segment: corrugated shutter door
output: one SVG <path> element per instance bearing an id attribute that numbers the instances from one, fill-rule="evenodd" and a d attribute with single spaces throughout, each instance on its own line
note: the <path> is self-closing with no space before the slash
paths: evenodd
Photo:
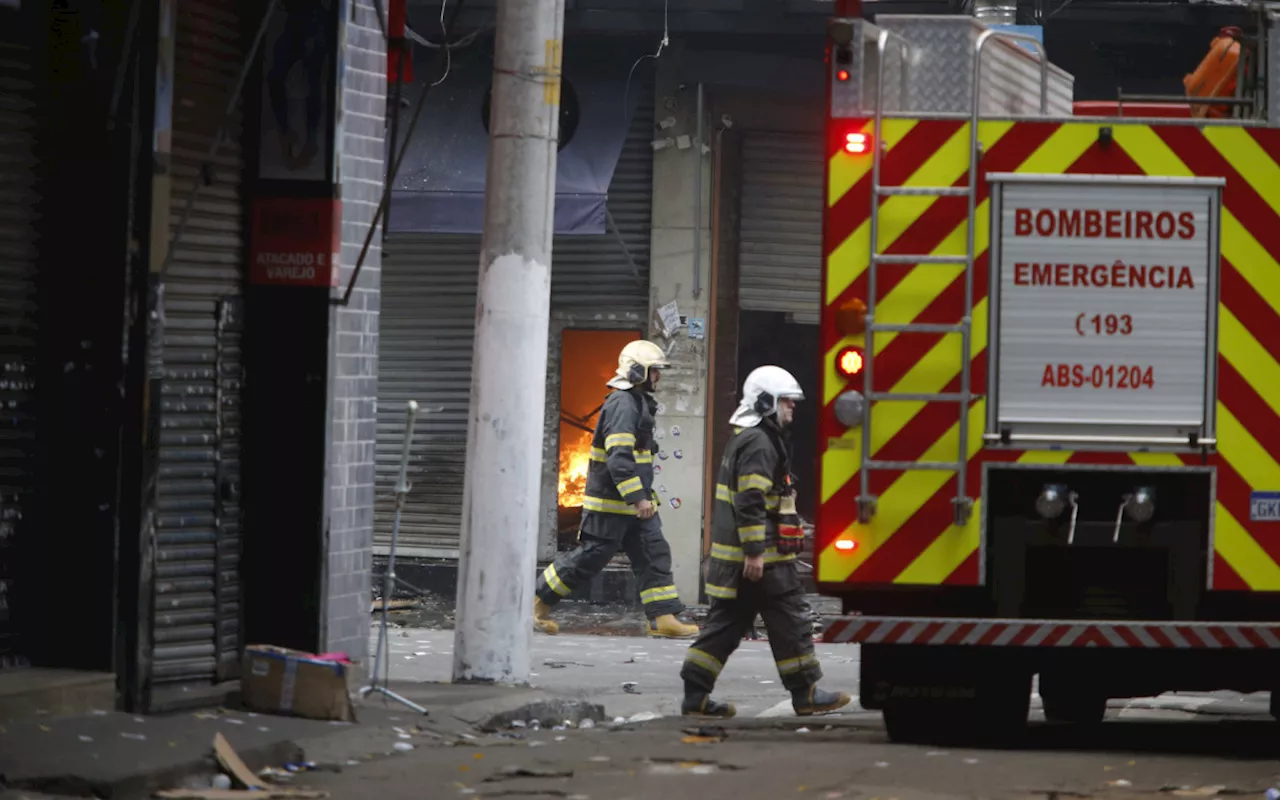
<path id="1" fill-rule="evenodd" d="M 460 525 L 470 393 L 479 253 L 479 235 L 393 234 L 384 242 L 380 334 L 375 545 L 382 553 L 390 543 L 394 511 L 394 489 L 404 434 L 405 402 L 414 398 L 425 408 L 444 408 L 418 418 L 409 471 L 410 491 L 402 514 L 400 552 L 407 555 L 456 557 Z M 557 311 L 590 310 L 598 312 L 647 313 L 648 299 L 652 168 L 653 88 L 648 85 L 639 89 L 644 100 L 637 109 L 609 191 L 608 208 L 626 249 L 612 231 L 601 235 L 556 237 L 553 245 L 552 308 Z"/>
<path id="2" fill-rule="evenodd" d="M 822 244 L 823 153 L 821 135 L 746 132 L 743 143 L 743 173 L 740 233 L 740 308 L 790 313 L 796 322 L 817 324 L 820 307 Z"/>
<path id="3" fill-rule="evenodd" d="M 29 518 L 34 458 L 34 388 L 36 273 L 36 237 L 37 175 L 34 155 L 35 117 L 31 51 L 23 43 L 11 40 L 27 29 L 10 18 L 18 16 L 12 11 L 0 8 L 0 402 L 7 411 L 0 423 L 0 669 L 25 662 L 9 620 L 9 595 L 19 567 L 11 557 L 16 536 L 32 534 L 17 528 Z"/>
<path id="4" fill-rule="evenodd" d="M 201 187 L 190 220 L 177 245 L 165 281 L 160 466 L 154 561 L 155 607 L 152 684 L 209 683 L 237 676 L 241 642 L 239 567 L 241 516 L 238 500 L 240 461 L 240 339 L 244 277 L 241 121 L 238 111 L 229 126 L 212 171 L 213 183 Z M 172 149 L 171 233 L 176 229 L 184 205 L 200 177 L 200 165 L 216 133 L 245 55 L 237 0 L 184 0 L 177 8 Z"/>

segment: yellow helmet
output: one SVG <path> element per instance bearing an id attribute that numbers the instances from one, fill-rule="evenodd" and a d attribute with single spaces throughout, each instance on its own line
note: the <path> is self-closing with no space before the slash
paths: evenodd
<path id="1" fill-rule="evenodd" d="M 664 350 L 656 343 L 646 340 L 636 340 L 627 344 L 619 354 L 615 377 L 608 382 L 608 386 L 620 389 L 628 389 L 646 382 L 649 370 L 666 368 L 668 364 Z"/>

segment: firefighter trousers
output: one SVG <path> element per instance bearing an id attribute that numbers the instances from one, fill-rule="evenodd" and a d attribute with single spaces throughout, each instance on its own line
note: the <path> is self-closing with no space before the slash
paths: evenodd
<path id="1" fill-rule="evenodd" d="M 822 672 L 814 651 L 811 622 L 796 567 L 793 562 L 768 566 L 760 582 L 752 582 L 739 578 L 736 597 L 729 599 L 713 598 L 699 635 L 687 651 L 680 674 L 686 684 L 710 693 L 725 663 L 751 628 L 757 615 L 763 619 L 779 676 L 784 686 L 792 692 L 804 690 L 821 680 Z"/>
<path id="2" fill-rule="evenodd" d="M 670 547 L 663 534 L 659 514 L 643 521 L 636 516 L 584 511 L 577 548 L 562 555 L 544 570 L 538 580 L 536 594 L 545 604 L 554 605 L 600 573 L 620 548 L 627 554 L 640 591 L 640 598 L 647 617 L 651 620 L 667 614 L 677 614 L 684 610 L 676 589 L 671 571 L 672 560 Z"/>

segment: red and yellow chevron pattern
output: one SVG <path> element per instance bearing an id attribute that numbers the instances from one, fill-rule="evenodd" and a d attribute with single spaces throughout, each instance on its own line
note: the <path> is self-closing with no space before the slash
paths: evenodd
<path id="1" fill-rule="evenodd" d="M 1225 176 L 1221 237 L 1222 254 L 1219 365 L 1217 492 L 1213 589 L 1243 591 L 1280 590 L 1280 537 L 1249 521 L 1250 490 L 1280 490 L 1280 129 L 1104 123 L 1113 130 L 1113 144 L 1101 146 L 1096 122 L 983 121 L 978 130 L 985 149 L 980 172 Z M 862 430 L 847 430 L 836 421 L 832 403 L 847 385 L 834 369 L 834 357 L 842 345 L 862 344 L 861 337 L 845 339 L 836 327 L 834 310 L 849 298 L 865 299 L 869 255 L 870 157 L 846 155 L 842 149 L 846 132 L 871 129 L 871 123 L 846 120 L 829 132 L 825 238 L 822 410 L 816 578 L 826 589 L 841 584 L 976 585 L 979 581 L 980 505 L 964 527 L 951 524 L 956 475 L 939 471 L 872 472 L 872 492 L 879 497 L 878 513 L 867 526 L 856 522 Z M 883 122 L 882 185 L 966 186 L 969 158 L 969 125 L 962 121 L 889 119 Z M 891 401 L 875 406 L 871 450 L 876 459 L 903 461 L 953 461 L 959 452 L 957 404 Z M 967 210 L 965 197 L 905 196 L 883 198 L 879 219 L 880 253 L 964 254 Z M 960 335 L 880 334 L 875 338 L 875 390 L 908 393 L 958 392 Z M 878 268 L 877 321 L 954 323 L 962 316 L 964 283 L 962 266 L 886 265 Z M 1180 464 L 1184 457 L 1166 454 L 983 450 L 984 401 L 969 408 L 968 493 L 977 500 L 983 461 Z M 986 391 L 988 204 L 983 180 L 976 215 L 976 265 L 971 358 L 973 391 Z M 832 541 L 847 533 L 859 543 L 853 551 L 836 551 Z"/>

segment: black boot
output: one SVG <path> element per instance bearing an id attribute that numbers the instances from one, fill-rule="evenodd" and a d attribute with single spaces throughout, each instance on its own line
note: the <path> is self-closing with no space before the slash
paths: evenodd
<path id="1" fill-rule="evenodd" d="M 793 691 L 792 696 L 793 708 L 798 716 L 806 716 L 834 711 L 850 703 L 852 699 L 850 694 L 842 692 L 828 692 L 820 689 L 814 684 L 805 689 Z"/>
<path id="2" fill-rule="evenodd" d="M 686 684 L 684 698 L 682 702 L 682 715 L 723 718 L 735 717 L 736 709 L 731 703 L 723 703 L 711 699 L 710 693 L 696 687 Z"/>

